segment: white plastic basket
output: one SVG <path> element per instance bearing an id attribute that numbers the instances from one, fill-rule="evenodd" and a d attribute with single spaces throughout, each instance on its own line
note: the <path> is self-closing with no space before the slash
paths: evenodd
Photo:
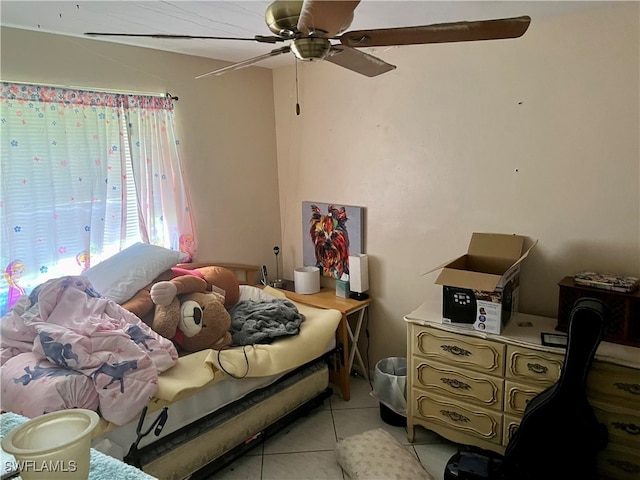
<path id="1" fill-rule="evenodd" d="M 12 430 L 2 439 L 2 450 L 15 456 L 20 472 L 20 477 L 24 480 L 37 480 L 88 479 L 90 467 L 91 434 L 99 422 L 99 417 L 95 412 L 85 409 L 72 409 L 54 412 L 33 418 Z"/>

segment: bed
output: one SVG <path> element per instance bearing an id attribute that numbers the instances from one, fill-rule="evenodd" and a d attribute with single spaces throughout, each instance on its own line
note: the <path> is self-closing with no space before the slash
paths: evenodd
<path id="1" fill-rule="evenodd" d="M 94 433 L 92 445 L 95 449 L 131 464 L 160 479 L 206 478 L 308 411 L 322 403 L 331 393 L 326 357 L 335 354 L 335 332 L 342 316 L 339 311 L 317 308 L 292 302 L 304 317 L 299 333 L 267 344 L 233 347 L 222 351 L 206 350 L 180 356 L 173 365 L 157 376 L 157 386 L 150 401 L 145 401 L 130 420 L 123 422 L 102 420 Z M 268 298 L 285 298 L 283 292 L 269 287 L 255 286 L 255 278 L 259 269 L 255 266 L 213 262 L 205 265 L 217 265 L 235 271 L 241 284 L 241 298 L 259 301 Z M 195 268 L 206 264 L 177 264 L 182 268 Z M 11 381 L 3 370 L 3 391 Z M 153 278 L 157 278 L 157 271 L 143 273 Z"/>

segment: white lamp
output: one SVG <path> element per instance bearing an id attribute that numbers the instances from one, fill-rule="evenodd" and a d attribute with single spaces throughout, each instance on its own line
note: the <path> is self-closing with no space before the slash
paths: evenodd
<path id="1" fill-rule="evenodd" d="M 368 298 L 368 296 L 365 292 L 369 289 L 368 268 L 368 256 L 365 254 L 355 254 L 349 256 L 349 275 L 350 289 L 351 293 L 350 298 L 358 300 L 363 300 Z"/>

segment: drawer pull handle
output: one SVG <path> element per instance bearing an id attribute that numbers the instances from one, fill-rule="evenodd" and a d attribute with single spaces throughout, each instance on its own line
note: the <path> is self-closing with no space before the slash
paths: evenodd
<path id="1" fill-rule="evenodd" d="M 549 368 L 545 366 L 537 363 L 527 363 L 527 368 L 531 371 L 536 374 L 546 374 Z"/>
<path id="2" fill-rule="evenodd" d="M 457 422 L 463 422 L 467 423 L 471 421 L 469 418 L 454 411 L 445 410 L 441 410 L 440 413 L 450 418 L 452 421 Z"/>
<path id="3" fill-rule="evenodd" d="M 633 395 L 640 395 L 640 384 L 617 383 L 616 383 L 614 385 L 619 389 L 623 390 Z"/>
<path id="4" fill-rule="evenodd" d="M 608 463 L 612 466 L 621 470 L 625 472 L 625 473 L 636 474 L 640 473 L 640 466 L 624 460 L 608 459 Z"/>
<path id="5" fill-rule="evenodd" d="M 456 345 L 441 345 L 441 348 L 445 351 L 457 356 L 470 356 L 471 352 Z"/>
<path id="6" fill-rule="evenodd" d="M 462 389 L 469 390 L 471 387 L 467 384 L 456 379 L 453 379 L 444 377 L 440 379 L 442 383 L 448 385 L 452 388 L 457 389 Z"/>
<path id="7" fill-rule="evenodd" d="M 631 423 L 613 422 L 612 424 L 614 428 L 621 430 L 631 435 L 640 435 L 640 426 Z"/>

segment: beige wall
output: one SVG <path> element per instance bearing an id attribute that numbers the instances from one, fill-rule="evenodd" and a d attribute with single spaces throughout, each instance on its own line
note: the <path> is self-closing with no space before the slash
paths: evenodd
<path id="1" fill-rule="evenodd" d="M 556 315 L 559 279 L 585 269 L 640 274 L 640 81 L 639 3 L 615 4 L 590 12 L 534 21 L 525 36 L 516 40 L 379 49 L 374 53 L 398 67 L 395 71 L 369 79 L 324 62 L 299 66 L 301 116 L 295 116 L 295 73 L 291 67 L 274 71 L 280 198 L 283 232 L 283 256 L 287 273 L 302 264 L 301 202 L 305 200 L 366 206 L 365 250 L 370 256 L 370 292 L 375 300 L 370 312 L 371 369 L 379 358 L 405 354 L 405 326 L 402 317 L 426 300 L 439 301 L 442 288 L 433 284 L 437 274 L 420 274 L 465 251 L 473 231 L 523 234 L 540 241 L 522 268 L 521 311 L 552 316 Z"/>
<path id="2" fill-rule="evenodd" d="M 96 41 L 7 28 L 2 28 L 0 78 L 4 81 L 15 81 L 139 92 L 168 92 L 179 97 L 175 106 L 182 159 L 192 201 L 200 245 L 197 260 L 218 260 L 259 264 L 273 260 L 272 247 L 280 242 L 280 234 L 272 76 L 270 70 L 262 68 L 240 70 L 231 75 L 194 80 L 194 76 L 219 68 L 223 63 L 202 58 Z"/>

